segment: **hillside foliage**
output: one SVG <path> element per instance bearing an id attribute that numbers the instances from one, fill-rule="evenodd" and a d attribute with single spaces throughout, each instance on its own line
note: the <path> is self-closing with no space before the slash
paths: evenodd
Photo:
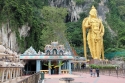
<path id="1" fill-rule="evenodd" d="M 41 36 L 40 40 L 43 42 L 40 42 L 44 45 L 40 47 L 42 48 L 40 49 L 43 49 L 46 44 L 50 44 L 52 40 L 53 41 L 57 41 L 62 44 L 64 44 L 65 40 L 65 32 L 66 28 L 64 20 L 67 14 L 67 9 L 63 8 L 52 7 L 48 6 L 44 6 L 42 10 L 41 11 L 41 15 L 43 19 L 42 22 L 43 28 L 41 32 Z"/>
<path id="2" fill-rule="evenodd" d="M 107 5 L 110 11 L 109 12 L 107 15 L 106 21 L 107 19 L 108 24 L 111 28 L 111 29 L 118 35 L 112 38 L 109 39 L 111 40 L 107 42 L 109 43 L 108 46 L 105 48 L 107 48 L 106 50 L 107 54 L 113 52 L 119 52 L 115 54 L 113 53 L 115 55 L 110 55 L 107 57 L 112 56 L 125 56 L 125 54 L 121 53 L 125 51 L 124 48 L 125 50 L 125 11 L 124 13 L 125 5 L 124 0 L 108 0 L 108 1 Z"/>
<path id="3" fill-rule="evenodd" d="M 41 25 L 41 21 L 42 23 L 41 19 L 42 19 L 40 15 L 41 13 L 40 11 L 42 7 L 46 4 L 46 0 L 41 0 L 43 1 L 39 0 L 0 0 L 0 24 L 8 23 L 9 28 L 11 28 L 13 32 L 14 30 L 16 33 L 18 44 L 20 48 L 20 52 L 24 52 L 25 50 L 31 46 L 33 46 L 38 52 L 39 46 L 41 41 L 39 40 L 40 38 L 41 30 L 43 27 Z M 28 26 L 31 27 L 30 31 L 27 33 L 31 34 L 27 37 L 26 38 L 22 37 L 19 36 L 18 28 L 19 28 L 23 25 L 27 24 L 28 22 Z"/>
<path id="4" fill-rule="evenodd" d="M 50 7 L 48 4 L 48 0 L 0 0 L 0 24 L 7 23 L 9 24 L 9 26 L 12 30 L 13 31 L 17 32 L 16 33 L 18 44 L 20 48 L 20 52 L 22 53 L 28 48 L 31 46 L 37 51 L 39 50 L 43 50 L 44 46 L 52 41 L 58 41 L 62 43 L 66 40 L 65 37 L 67 38 L 71 46 L 74 47 L 78 54 L 78 55 L 83 56 L 83 42 L 82 29 L 81 24 L 82 26 L 82 20 L 89 15 L 85 13 L 81 13 L 80 18 L 77 22 L 71 22 L 65 23 L 65 21 L 67 13 L 67 9 L 59 7 Z M 104 23 L 103 23 L 105 27 L 104 44 L 105 48 L 105 53 L 115 52 L 119 51 L 119 52 L 124 50 L 125 48 L 125 10 L 125 0 L 108 0 L 106 4 L 104 5 L 107 5 L 109 9 L 109 13 L 107 13 L 106 22 L 107 20 L 108 25 Z M 26 24 L 28 24 L 29 27 L 31 27 L 30 31 L 28 32 L 29 34 L 26 38 L 22 37 L 19 36 L 18 28 L 23 27 L 21 26 Z M 75 0 L 77 5 L 84 5 L 86 0 Z M 101 0 L 92 0 L 95 1 L 91 4 L 94 5 L 97 7 Z M 114 31 L 117 36 L 113 36 L 107 27 L 109 26 Z"/>

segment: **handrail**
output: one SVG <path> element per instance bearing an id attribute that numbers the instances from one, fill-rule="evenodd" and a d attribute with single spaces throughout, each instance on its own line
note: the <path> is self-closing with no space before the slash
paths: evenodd
<path id="1" fill-rule="evenodd" d="M 38 72 L 34 74 L 16 83 L 38 83 L 38 81 L 40 78 L 40 72 Z"/>
<path id="2" fill-rule="evenodd" d="M 100 74 L 103 75 L 113 76 L 117 77 L 121 77 L 125 78 L 125 69 L 117 69 L 119 70 L 113 69 L 98 69 L 100 70 Z M 76 73 L 74 72 L 86 73 L 90 73 L 90 69 L 88 68 L 84 68 L 86 69 L 78 69 L 72 70 L 75 75 Z"/>

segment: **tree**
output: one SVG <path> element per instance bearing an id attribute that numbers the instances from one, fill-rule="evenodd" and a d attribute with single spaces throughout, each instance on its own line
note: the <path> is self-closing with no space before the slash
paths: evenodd
<path id="1" fill-rule="evenodd" d="M 44 45 L 50 43 L 50 41 L 58 41 L 62 43 L 65 41 L 65 32 L 66 28 L 64 20 L 67 13 L 67 10 L 65 8 L 61 8 L 46 6 L 45 5 L 41 11 L 42 12 L 41 15 L 43 19 L 43 21 L 42 26 L 44 27 L 41 33 L 42 33 L 41 36 L 40 40 L 41 40 Z"/>
<path id="2" fill-rule="evenodd" d="M 81 13 L 80 16 L 81 18 L 76 22 L 69 22 L 66 24 L 67 28 L 67 39 L 71 42 L 69 43 L 73 46 L 75 46 L 75 49 L 78 55 L 83 56 L 83 39 L 82 26 L 82 22 L 85 17 L 86 17 L 88 16 L 84 13 Z"/>

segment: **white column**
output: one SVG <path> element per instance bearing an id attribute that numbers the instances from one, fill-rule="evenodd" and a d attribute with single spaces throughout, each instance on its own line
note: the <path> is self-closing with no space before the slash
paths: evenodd
<path id="1" fill-rule="evenodd" d="M 15 69 L 14 67 L 13 74 L 13 80 L 15 77 Z"/>
<path id="2" fill-rule="evenodd" d="M 68 69 L 67 62 L 66 60 L 66 71 Z"/>
<path id="3" fill-rule="evenodd" d="M 10 72 L 10 81 L 12 78 L 12 73 L 13 69 L 11 67 Z"/>
<path id="4" fill-rule="evenodd" d="M 9 80 L 8 79 L 9 71 L 8 67 L 6 70 L 8 70 L 6 72 L 6 76 L 5 81 Z"/>
<path id="5" fill-rule="evenodd" d="M 41 61 L 41 71 L 42 69 L 42 65 L 43 65 Z"/>
<path id="6" fill-rule="evenodd" d="M 51 75 L 51 67 L 50 69 L 51 65 L 51 61 L 50 59 L 48 65 L 49 71 L 49 75 Z"/>
<path id="7" fill-rule="evenodd" d="M 81 68 L 81 62 L 79 63 L 80 65 L 80 70 Z"/>
<path id="8" fill-rule="evenodd" d="M 59 74 L 61 74 L 61 64 L 59 67 Z M 58 64 L 62 63 L 61 62 L 61 61 L 60 59 Z"/>
<path id="9" fill-rule="evenodd" d="M 66 64 L 67 62 L 67 69 L 69 69 L 69 63 L 68 65 L 69 62 L 67 60 Z"/>
<path id="10" fill-rule="evenodd" d="M 66 61 L 64 64 L 64 69 L 66 69 Z"/>
<path id="11" fill-rule="evenodd" d="M 40 70 L 40 65 L 41 67 L 40 63 L 40 60 L 36 60 L 36 72 L 39 72 Z"/>
<path id="12" fill-rule="evenodd" d="M 71 60 L 69 60 L 68 65 L 69 70 L 69 74 L 71 74 Z"/>
<path id="13" fill-rule="evenodd" d="M 6 68 L 2 68 L 2 78 L 1 82 L 3 83 L 4 79 L 5 71 Z"/>

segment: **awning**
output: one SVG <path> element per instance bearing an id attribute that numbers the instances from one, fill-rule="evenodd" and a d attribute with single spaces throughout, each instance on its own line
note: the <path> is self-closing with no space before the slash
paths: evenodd
<path id="1" fill-rule="evenodd" d="M 62 59 L 67 60 L 65 59 L 70 60 L 74 59 L 74 57 L 72 56 L 38 56 L 40 55 L 32 56 L 28 56 L 24 55 L 26 56 L 20 56 L 20 59 L 26 59 L 24 60 L 29 59 L 36 59 L 47 60 L 54 59 L 52 60 Z"/>

